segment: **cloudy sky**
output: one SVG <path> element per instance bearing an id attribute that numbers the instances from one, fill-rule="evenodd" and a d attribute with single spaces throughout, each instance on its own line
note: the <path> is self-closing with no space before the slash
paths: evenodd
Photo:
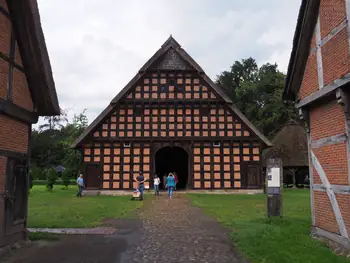
<path id="1" fill-rule="evenodd" d="M 252 56 L 261 64 L 265 62 L 278 63 L 280 70 L 285 72 L 288 64 L 300 0 L 219 0 L 173 0 L 131 0 L 38 0 L 42 24 L 50 57 L 61 108 L 69 110 L 69 117 L 86 109 L 90 123 L 107 105 L 110 101 L 128 82 L 136 74 L 138 70 L 157 50 L 171 34 L 182 46 L 202 67 L 212 79 L 222 71 L 228 69 L 234 61 Z"/>

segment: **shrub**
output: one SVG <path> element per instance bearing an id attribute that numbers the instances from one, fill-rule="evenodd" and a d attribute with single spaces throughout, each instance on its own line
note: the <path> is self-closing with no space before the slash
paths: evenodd
<path id="1" fill-rule="evenodd" d="M 57 174 L 55 170 L 56 169 L 50 168 L 48 169 L 46 169 L 45 172 L 47 180 L 47 186 L 50 191 L 52 191 L 53 187 L 53 186 L 55 183 L 57 179 Z"/>
<path id="2" fill-rule="evenodd" d="M 44 180 L 46 179 L 46 175 L 45 174 L 41 168 L 37 166 L 33 166 L 32 168 L 31 166 L 31 171 L 33 179 L 34 180 Z"/>
<path id="3" fill-rule="evenodd" d="M 70 179 L 72 175 L 72 171 L 69 169 L 65 169 L 65 170 L 62 175 L 62 182 L 64 186 L 65 184 L 66 188 L 68 188 L 68 186 L 70 183 Z"/>

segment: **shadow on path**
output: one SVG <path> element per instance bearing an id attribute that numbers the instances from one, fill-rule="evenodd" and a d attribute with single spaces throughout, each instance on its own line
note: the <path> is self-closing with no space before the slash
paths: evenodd
<path id="1" fill-rule="evenodd" d="M 120 263 L 142 262 L 163 263 L 191 262 L 226 263 L 242 263 L 247 261 L 238 259 L 226 230 L 216 222 L 202 213 L 199 209 L 191 206 L 188 199 L 183 195 L 176 195 L 172 200 L 168 200 L 164 194 L 152 200 L 148 198 L 142 209 L 138 211 L 138 219 L 119 220 L 115 219 L 109 219 L 104 222 L 105 226 L 118 228 L 116 234 L 110 235 L 70 235 L 62 236 L 58 242 L 34 242 L 30 247 L 17 250 L 6 258 L 1 260 L 2 263 L 18 263 L 22 262 L 31 263 Z"/>

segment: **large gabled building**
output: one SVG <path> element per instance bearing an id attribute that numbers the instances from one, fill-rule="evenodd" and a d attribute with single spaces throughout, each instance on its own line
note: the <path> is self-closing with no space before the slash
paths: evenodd
<path id="1" fill-rule="evenodd" d="M 178 188 L 197 189 L 263 189 L 263 180 L 261 170 L 261 150 L 271 144 L 245 117 L 236 107 L 222 89 L 211 80 L 202 69 L 180 46 L 171 36 L 138 72 L 136 76 L 129 82 L 77 140 L 72 146 L 81 150 L 83 154 L 84 173 L 88 189 L 112 190 L 131 189 L 136 186 L 133 179 L 141 170 L 147 179 L 151 179 L 156 173 L 162 178 L 165 173 L 176 172 L 179 178 Z"/>

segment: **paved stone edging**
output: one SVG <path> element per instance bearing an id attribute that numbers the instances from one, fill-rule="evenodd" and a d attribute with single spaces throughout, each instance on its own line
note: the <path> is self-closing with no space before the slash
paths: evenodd
<path id="1" fill-rule="evenodd" d="M 28 228 L 28 232 L 39 233 L 37 232 L 44 233 L 61 234 L 65 234 L 80 235 L 80 234 L 84 235 L 88 234 L 99 235 L 112 235 L 118 230 L 114 228 Z"/>

